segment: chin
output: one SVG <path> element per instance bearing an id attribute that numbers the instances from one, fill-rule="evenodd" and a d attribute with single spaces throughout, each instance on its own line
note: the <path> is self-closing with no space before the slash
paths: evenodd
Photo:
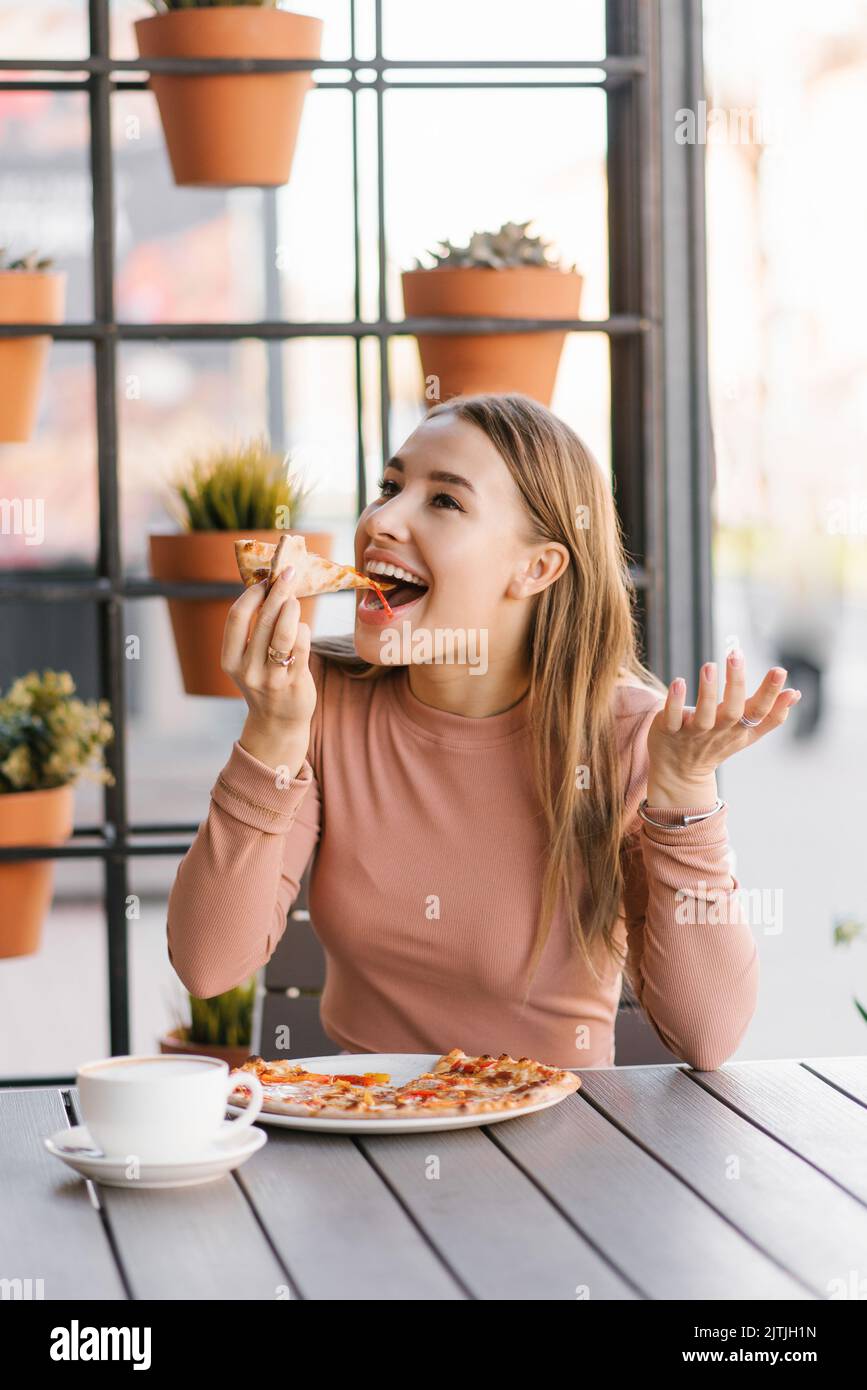
<path id="1" fill-rule="evenodd" d="M 396 616 L 394 621 L 372 630 L 357 620 L 354 633 L 354 643 L 357 654 L 363 660 L 377 666 L 392 667 L 411 664 L 412 659 L 411 652 L 412 630 L 409 624 L 409 619 L 400 619 Z M 405 621 L 408 628 L 402 627 Z"/>
<path id="2" fill-rule="evenodd" d="M 362 660 L 372 665 L 379 666 L 391 666 L 397 663 L 384 659 L 383 644 L 379 634 L 373 634 L 356 624 L 354 635 L 354 644 L 357 655 Z"/>

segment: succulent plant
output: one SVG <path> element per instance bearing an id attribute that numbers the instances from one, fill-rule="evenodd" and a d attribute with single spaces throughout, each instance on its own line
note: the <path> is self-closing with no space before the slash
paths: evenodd
<path id="1" fill-rule="evenodd" d="M 29 252 L 24 255 L 13 260 L 7 260 L 7 248 L 0 247 L 0 270 L 15 270 L 34 271 L 45 270 L 54 263 L 51 257 L 40 257 L 35 250 Z"/>
<path id="2" fill-rule="evenodd" d="M 455 267 L 485 267 L 496 269 L 519 266 L 567 269 L 547 255 L 552 243 L 527 235 L 527 228 L 532 224 L 529 220 L 522 223 L 505 222 L 497 232 L 485 231 L 473 233 L 467 246 L 455 246 L 448 240 L 437 243 L 441 249 L 427 253 L 436 259 L 436 268 Z M 415 269 L 426 269 L 417 257 Z"/>
<path id="3" fill-rule="evenodd" d="M 287 460 L 272 452 L 264 436 L 260 436 L 234 448 L 220 448 L 191 460 L 171 485 L 174 496 L 174 510 L 187 530 L 196 531 L 290 528 L 294 526 L 307 490 L 287 472 Z"/>
<path id="4" fill-rule="evenodd" d="M 114 737 L 109 704 L 104 700 L 85 702 L 75 696 L 76 687 L 70 673 L 45 669 L 42 674 L 32 671 L 16 680 L 0 699 L 0 794 L 47 789 L 75 783 L 83 776 L 110 785 L 114 779 L 104 763 L 104 747 Z"/>
<path id="5" fill-rule="evenodd" d="M 248 5 L 262 8 L 267 7 L 271 8 L 275 6 L 277 0 L 148 0 L 154 10 L 160 13 L 186 9 L 221 7 L 240 5 Z"/>

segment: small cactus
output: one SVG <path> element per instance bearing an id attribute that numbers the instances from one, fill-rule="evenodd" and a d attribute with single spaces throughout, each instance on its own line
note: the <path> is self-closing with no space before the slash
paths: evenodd
<path id="1" fill-rule="evenodd" d="M 551 245 L 538 236 L 527 236 L 527 229 L 531 224 L 529 220 L 522 223 L 505 222 L 497 232 L 484 231 L 473 233 L 467 246 L 455 246 L 448 240 L 438 243 L 440 249 L 428 253 L 436 259 L 436 268 L 453 267 L 485 267 L 496 269 L 519 266 L 533 266 L 566 269 L 547 255 Z M 420 259 L 416 258 L 415 269 L 425 269 Z"/>

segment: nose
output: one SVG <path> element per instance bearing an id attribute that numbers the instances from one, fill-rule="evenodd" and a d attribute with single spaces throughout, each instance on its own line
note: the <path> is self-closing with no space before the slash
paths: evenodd
<path id="1" fill-rule="evenodd" d="M 367 520 L 367 529 L 372 539 L 391 537 L 406 539 L 409 535 L 409 528 L 407 518 L 409 514 L 408 508 L 400 506 L 401 495 L 399 494 L 373 510 Z"/>

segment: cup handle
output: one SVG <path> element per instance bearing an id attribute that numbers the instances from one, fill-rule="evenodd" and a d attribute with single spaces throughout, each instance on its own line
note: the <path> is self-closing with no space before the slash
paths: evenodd
<path id="1" fill-rule="evenodd" d="M 251 1090 L 251 1099 L 241 1115 L 230 1121 L 225 1121 L 215 1137 L 219 1140 L 233 1137 L 238 1129 L 251 1126 L 258 1117 L 263 1104 L 264 1092 L 259 1078 L 253 1073 L 236 1069 L 227 1076 L 227 1099 L 236 1086 L 235 1077 L 238 1076 L 242 1078 L 244 1086 Z"/>

